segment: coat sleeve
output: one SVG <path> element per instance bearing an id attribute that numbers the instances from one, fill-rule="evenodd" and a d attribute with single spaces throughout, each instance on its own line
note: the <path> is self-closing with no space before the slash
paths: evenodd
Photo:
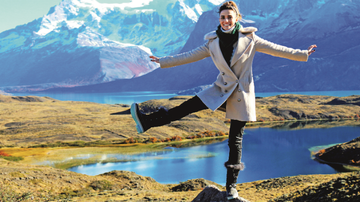
<path id="1" fill-rule="evenodd" d="M 163 68 L 167 68 L 181 65 L 190 63 L 195 62 L 210 56 L 208 44 L 210 42 L 208 42 L 203 45 L 193 50 L 179 54 L 172 56 L 168 56 L 160 58 L 160 67 Z"/>
<path id="2" fill-rule="evenodd" d="M 298 61 L 302 61 L 306 62 L 308 59 L 308 50 L 303 50 L 290 48 L 280 45 L 270 42 L 259 37 L 254 34 L 254 38 L 255 46 L 256 51 L 271 55 L 273 56 L 285 58 L 292 60 Z"/>

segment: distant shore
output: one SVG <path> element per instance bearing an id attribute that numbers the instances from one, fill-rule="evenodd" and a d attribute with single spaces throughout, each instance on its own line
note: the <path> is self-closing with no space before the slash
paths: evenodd
<path id="1" fill-rule="evenodd" d="M 153 141 L 167 141 L 177 136 L 182 139 L 207 133 L 214 133 L 215 136 L 227 133 L 229 120 L 226 121 L 224 112 L 218 111 L 204 110 L 190 115 L 172 123 L 161 127 L 152 128 L 143 134 L 137 134 L 135 124 L 129 113 L 129 106 L 121 104 L 101 104 L 88 102 L 60 101 L 47 97 L 25 96 L 12 96 L 0 95 L 0 134 L 2 138 L 0 142 L 0 147 L 28 147 L 64 144 L 79 146 L 89 146 L 105 144 L 118 144 L 127 141 L 131 143 Z M 302 121 L 304 127 L 331 127 L 345 125 L 360 125 L 359 119 L 360 109 L 360 96 L 338 97 L 325 96 L 279 95 L 277 96 L 256 99 L 257 113 L 257 122 L 248 123 L 246 127 L 282 127 L 297 127 L 294 121 Z M 140 109 L 146 113 L 154 111 L 160 106 L 171 108 L 190 98 L 189 96 L 178 96 L 168 99 L 147 101 L 140 104 Z"/>

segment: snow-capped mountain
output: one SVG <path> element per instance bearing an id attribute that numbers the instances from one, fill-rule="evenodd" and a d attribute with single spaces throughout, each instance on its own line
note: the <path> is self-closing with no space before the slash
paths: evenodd
<path id="1" fill-rule="evenodd" d="M 256 34 L 260 37 L 279 44 L 295 48 L 306 49 L 312 44 L 318 44 L 317 51 L 309 57 L 309 62 L 297 62 L 270 56 L 257 52 L 253 65 L 253 74 L 255 82 L 256 92 L 276 92 L 283 91 L 287 92 L 304 91 L 359 90 L 360 60 L 359 54 L 360 50 L 360 1 L 348 0 L 274 0 L 271 1 L 263 0 L 242 1 L 236 0 L 244 17 L 243 26 L 256 26 L 259 30 Z M 126 81 L 122 80 L 91 86 L 68 89 L 60 89 L 57 91 L 78 92 L 104 92 L 150 90 L 181 90 L 191 89 L 192 93 L 199 86 L 211 84 L 219 73 L 209 57 L 198 62 L 167 69 L 157 69 L 150 73 L 140 77 Z M 218 24 L 218 14 L 215 9 L 203 13 L 196 24 L 195 28 L 181 52 L 191 50 L 204 43 L 204 34 L 214 30 Z"/>
<path id="2" fill-rule="evenodd" d="M 42 18 L 40 29 L 36 33 L 40 35 L 45 35 L 58 27 L 59 23 L 65 22 L 72 27 L 78 27 L 83 25 L 92 29 L 96 32 L 112 40 L 137 45 L 141 45 L 150 48 L 154 54 L 161 55 L 166 55 L 178 51 L 185 43 L 200 15 L 205 11 L 213 8 L 222 2 L 218 0 L 199 0 L 195 1 L 191 0 L 138 0 L 127 3 L 117 4 L 104 4 L 100 3 L 95 0 L 64 0 L 57 6 L 51 8 L 48 14 Z"/>
<path id="3" fill-rule="evenodd" d="M 178 51 L 185 43 L 201 14 L 205 11 L 211 9 L 221 2 L 214 0 L 200 0 L 196 1 L 186 0 L 142 0 L 119 4 L 102 4 L 94 0 L 63 0 L 59 5 L 52 7 L 48 13 L 41 18 L 27 24 L 18 26 L 14 29 L 0 33 L 0 88 L 8 92 L 41 90 L 56 87 L 69 87 L 93 84 L 112 81 L 118 79 L 130 79 L 144 75 L 159 67 L 158 65 L 149 61 L 149 54 L 164 55 Z"/>

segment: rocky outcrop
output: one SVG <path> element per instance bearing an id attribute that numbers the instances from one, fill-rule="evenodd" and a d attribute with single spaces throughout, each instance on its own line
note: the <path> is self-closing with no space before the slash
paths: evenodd
<path id="1" fill-rule="evenodd" d="M 175 192 L 184 191 L 197 191 L 202 189 L 205 187 L 210 186 L 219 187 L 223 188 L 224 187 L 218 184 L 201 178 L 202 179 L 194 179 L 188 180 L 185 182 L 181 182 L 180 184 L 173 187 L 172 186 L 172 191 L 177 191 Z"/>
<path id="2" fill-rule="evenodd" d="M 227 198 L 226 197 L 226 191 L 222 191 L 215 186 L 208 186 L 191 202 L 228 202 Z M 239 197 L 230 201 L 233 202 L 249 202 L 248 200 L 241 198 L 243 197 Z"/>
<path id="3" fill-rule="evenodd" d="M 360 97 L 358 96 L 348 96 L 350 97 L 336 98 L 327 103 L 323 103 L 325 104 L 330 105 L 355 105 L 360 106 Z"/>
<path id="4" fill-rule="evenodd" d="M 331 166 L 338 170 L 344 171 L 345 170 L 360 170 L 360 137 L 358 137 L 348 142 L 336 145 L 319 151 L 315 154 L 315 159 L 323 163 L 329 164 Z"/>

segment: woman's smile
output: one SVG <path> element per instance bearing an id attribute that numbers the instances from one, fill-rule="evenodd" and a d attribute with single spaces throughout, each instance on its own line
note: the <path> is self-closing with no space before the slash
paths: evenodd
<path id="1" fill-rule="evenodd" d="M 220 16 L 220 20 L 219 18 L 220 24 L 223 30 L 225 30 L 225 31 L 230 29 L 234 26 L 237 21 L 237 16 L 235 11 L 228 9 L 221 11 Z"/>

